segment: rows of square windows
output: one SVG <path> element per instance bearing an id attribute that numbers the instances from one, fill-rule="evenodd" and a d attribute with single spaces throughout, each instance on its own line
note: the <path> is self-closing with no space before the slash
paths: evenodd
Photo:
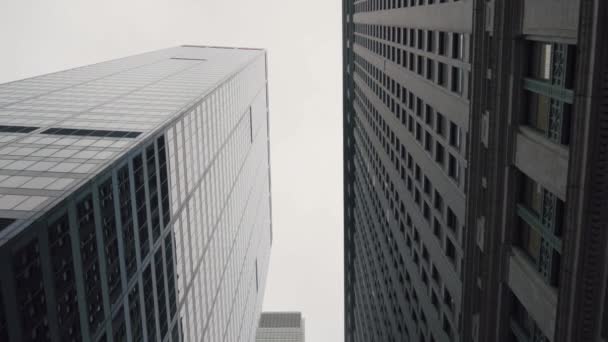
<path id="1" fill-rule="evenodd" d="M 458 2 L 462 0 L 369 0 L 361 1 L 353 0 L 354 4 L 354 13 L 378 11 L 402 8 L 414 7 L 423 6 L 453 2 Z"/>
<path id="2" fill-rule="evenodd" d="M 385 75 L 379 70 L 363 70 L 360 65 L 355 64 L 357 74 L 369 79 L 373 78 L 367 74 L 375 75 L 378 83 L 367 81 L 371 88 L 376 87 L 375 93 L 405 126 L 410 126 L 409 131 L 428 153 L 433 156 L 433 141 L 430 132 L 434 131 L 442 137 L 446 138 L 446 118 L 440 113 L 435 113 L 432 107 L 423 104 L 422 100 L 396 82 Z M 367 112 L 367 120 L 384 148 L 387 155 L 395 165 L 398 173 L 403 176 L 404 171 L 402 165 L 409 163 L 408 169 L 413 173 L 407 176 L 411 185 L 413 176 L 422 186 L 424 193 L 428 195 L 434 208 L 443 213 L 443 199 L 437 190 L 432 191 L 432 186 L 428 177 L 422 175 L 419 167 L 395 135 L 390 126 L 374 109 L 372 104 L 363 94 L 355 82 L 355 102 Z M 460 128 L 454 123 L 450 121 L 449 136 L 450 149 L 454 148 L 456 157 L 452 156 L 448 173 L 457 183 L 459 173 L 456 169 L 460 152 Z M 457 266 L 456 247 L 452 241 L 446 238 L 445 250 L 446 256 Z M 458 218 L 448 206 L 445 220 L 448 226 L 453 228 L 457 236 L 458 224 Z M 414 228 L 414 237 L 417 246 L 421 243 L 422 258 L 430 265 L 428 249 L 420 241 L 419 233 Z M 443 303 L 450 309 L 451 317 L 455 315 L 453 298 L 446 288 L 443 295 Z M 443 166 L 444 162 L 445 149 L 438 140 L 435 149 L 435 160 Z M 445 332 L 448 336 L 454 337 L 451 321 L 444 315 L 442 325 Z M 433 230 L 436 237 L 441 241 L 441 224 L 438 218 L 433 218 Z M 372 166 L 381 181 L 389 178 L 382 165 L 378 166 Z M 416 113 L 417 119 L 410 113 L 408 121 L 406 109 L 401 110 L 399 102 L 400 97 L 403 104 L 411 103 L 409 109 Z M 440 283 L 441 276 L 435 266 L 431 266 L 432 279 L 436 284 Z M 430 227 L 430 206 L 426 201 L 422 212 Z M 430 300 L 437 310 L 439 299 L 435 291 L 431 289 Z M 424 267 L 421 272 L 422 282 L 428 285 L 428 276 Z M 355 60 L 363 64 L 367 63 L 371 69 L 375 67 L 356 54 Z M 421 127 L 430 126 L 432 130 L 423 135 Z M 414 250 L 413 255 L 416 264 L 419 264 L 418 251 Z M 418 198 L 416 202 L 420 205 L 420 190 L 416 187 Z M 408 247 L 412 246 L 411 237 L 407 235 Z M 380 83 L 387 89 L 391 89 L 391 93 L 385 92 Z M 389 146 L 388 140 L 391 147 L 396 145 L 397 154 Z M 403 220 L 411 225 L 411 218 L 407 215 L 408 220 Z M 427 321 L 423 312 L 420 320 Z M 378 173 L 380 168 L 382 168 L 383 178 Z M 401 208 L 403 215 L 406 215 L 402 203 Z M 396 104 L 392 97 L 386 95 L 393 95 L 397 100 Z M 354 127 L 364 127 L 361 122 Z M 412 167 L 416 164 L 417 175 Z M 366 132 L 359 133 L 366 136 Z M 402 161 L 398 160 L 401 154 Z M 385 190 L 385 195 L 390 192 Z M 381 209 L 379 213 L 384 214 Z"/>
<path id="3" fill-rule="evenodd" d="M 387 51 L 384 55 L 389 55 L 389 49 L 395 52 L 394 46 L 409 51 L 427 52 L 440 56 L 457 60 L 464 61 L 465 57 L 465 35 L 462 33 L 393 26 L 356 23 L 353 27 L 357 37 L 370 39 L 368 45 L 376 43 L 385 44 L 377 50 Z M 392 52 L 390 55 L 396 55 L 397 53 Z"/>
<path id="4" fill-rule="evenodd" d="M 464 94 L 465 77 L 470 78 L 468 74 L 459 63 L 449 62 L 449 58 L 462 62 L 465 58 L 465 35 L 461 33 L 438 31 L 401 27 L 360 24 L 355 24 L 355 43 L 395 63 L 403 68 L 447 89 L 460 96 Z M 466 97 L 470 95 L 467 90 Z M 434 53 L 435 59 L 431 58 Z"/>
<path id="5" fill-rule="evenodd" d="M 423 149 L 437 164 L 459 187 L 462 183 L 460 175 L 461 163 L 461 128 L 455 123 L 436 110 L 429 104 L 425 104 L 422 99 L 418 97 L 359 56 L 356 56 L 356 68 L 363 81 L 378 97 L 407 131 Z M 368 116 L 366 120 L 372 128 L 385 147 L 387 153 L 396 165 L 398 172 L 403 174 L 404 166 L 407 161 L 407 168 L 411 170 L 413 165 L 413 159 L 391 127 L 369 100 L 363 93 L 357 81 L 355 84 L 355 103 L 365 110 Z M 418 171 L 415 179 L 422 179 Z M 398 161 L 401 155 L 402 161 Z"/>
<path id="6" fill-rule="evenodd" d="M 449 292 L 444 293 L 444 298 L 446 298 L 445 303 L 450 303 L 452 311 L 453 313 L 453 304 Z M 423 259 L 428 260 L 428 251 L 426 251 L 426 247 L 422 246 L 423 254 Z M 439 277 L 438 273 L 436 269 L 434 269 L 433 272 L 433 279 L 437 280 Z M 418 244 L 420 239 L 419 236 L 416 230 L 415 234 L 415 238 L 418 246 Z M 379 211 L 379 206 L 376 211 L 378 215 L 383 215 L 383 211 Z M 428 279 L 428 277 L 425 277 L 426 272 L 423 272 L 422 279 Z M 417 262 L 418 260 L 415 253 L 414 258 Z M 393 238 L 391 233 L 391 241 L 393 241 Z M 449 323 L 445 326 L 449 326 Z M 410 246 L 407 247 L 411 247 L 411 244 Z"/>
<path id="7" fill-rule="evenodd" d="M 405 239 L 406 247 L 411 248 L 413 244 L 416 247 L 421 246 L 422 256 L 424 261 L 429 262 L 429 252 L 421 239 L 417 228 L 413 225 L 413 221 L 409 213 L 407 213 L 404 203 L 399 197 L 399 193 L 394 187 L 392 181 L 388 181 L 390 184 L 390 189 L 384 189 L 385 198 L 388 203 L 390 203 L 389 208 L 393 211 L 393 215 L 399 223 L 399 229 Z M 441 246 L 444 237 L 442 223 L 449 229 L 449 234 L 445 236 L 445 254 L 455 267 L 458 265 L 455 245 L 452 241 L 452 238 L 456 238 L 459 234 L 459 226 L 458 219 L 456 215 L 448 205 L 445 216 L 445 221 L 443 221 L 443 200 L 440 194 L 434 190 L 435 199 L 435 203 L 441 203 L 441 206 L 436 205 L 435 208 L 440 218 L 434 217 L 432 226 L 433 234 Z M 379 175 L 386 172 L 382 163 L 377 156 L 373 158 L 371 156 L 376 154 L 374 150 L 370 149 L 369 140 L 365 137 L 365 141 L 359 143 L 367 152 L 368 160 L 375 160 L 372 164 L 372 170 L 376 173 L 375 177 L 382 179 L 388 179 L 388 173 L 383 177 Z M 414 248 L 413 252 L 413 260 L 417 265 L 419 260 L 418 253 Z M 423 209 L 423 216 L 431 228 L 431 223 L 425 212 L 431 211 L 428 209 Z M 363 130 L 357 130 L 360 136 L 366 136 Z M 426 177 L 424 185 L 430 187 L 430 183 Z M 427 195 L 431 196 L 430 188 Z M 383 185 L 388 182 L 382 182 L 379 184 Z M 362 164 L 369 165 L 369 161 Z M 397 209 L 396 201 L 399 205 L 399 209 Z M 425 208 L 429 208 L 425 201 Z M 391 240 L 393 240 L 392 233 L 391 234 Z M 414 239 L 412 244 L 412 234 Z"/>
<path id="8" fill-rule="evenodd" d="M 382 295 L 377 293 L 381 289 L 377 283 L 374 287 L 375 296 L 368 299 L 373 301 L 376 297 L 380 297 L 381 310 L 386 306 L 392 306 L 393 317 L 397 316 L 402 318 L 396 322 L 398 334 L 409 336 L 407 325 L 401 325 L 405 322 L 402 308 L 396 306 L 396 293 L 392 278 L 388 276 L 389 272 L 387 266 L 388 264 L 380 251 L 388 250 L 393 261 L 394 270 L 399 274 L 400 290 L 405 288 L 405 303 L 409 304 L 411 303 L 409 287 L 411 290 L 411 296 L 417 309 L 412 306 L 410 312 L 410 317 L 417 327 L 419 319 L 427 327 L 427 321 L 425 313 L 418 300 L 418 295 L 411 282 L 409 272 L 405 269 L 403 259 L 396 245 L 385 248 L 381 247 L 374 233 L 370 237 L 365 237 L 368 242 L 357 247 L 359 251 L 367 251 L 366 255 L 369 261 L 375 260 L 381 265 L 372 268 L 372 274 L 365 272 L 361 274 L 366 275 L 370 275 L 373 279 L 377 279 L 376 269 L 381 270 L 388 294 L 389 300 L 385 302 Z M 363 227 L 362 233 L 369 230 L 368 226 L 373 222 L 369 216 L 372 211 L 369 210 L 364 202 L 358 201 L 361 210 L 356 210 L 357 219 L 356 227 Z M 445 288 L 444 297 L 444 304 L 452 310 L 450 312 L 453 317 L 453 303 L 449 291 Z M 443 316 L 443 324 L 444 330 L 449 337 L 453 334 L 450 322 L 445 314 Z M 437 285 L 441 287 L 438 271 L 433 266 L 433 278 Z M 369 249 L 361 246 L 370 246 L 370 241 L 374 244 L 375 248 L 371 249 L 377 253 L 375 259 Z M 422 282 L 428 285 L 428 279 L 424 270 L 421 273 Z M 374 313 L 366 309 L 365 314 L 366 318 L 365 321 L 369 321 L 371 317 Z M 384 321 L 385 331 L 391 331 L 389 321 Z M 389 229 L 390 238 L 384 237 L 387 242 L 395 240 Z M 397 268 L 397 263 L 394 254 L 399 254 L 399 264 L 402 268 Z M 405 287 L 403 274 L 400 270 L 405 270 L 405 277 L 408 287 Z M 383 336 L 383 330 L 378 329 L 376 333 L 380 336 Z M 435 341 L 433 335 L 427 333 L 430 341 Z M 433 303 L 439 315 L 439 311 L 436 300 Z M 420 334 L 420 339 L 426 341 L 423 334 Z M 437 298 L 436 294 L 432 291 L 432 298 Z M 390 335 L 386 337 L 395 340 L 395 337 Z M 382 215 L 382 211 L 375 211 L 378 214 Z M 416 283 L 420 283 L 420 279 L 417 279 Z M 359 290 L 364 293 L 370 291 L 365 291 Z M 357 193 L 362 194 L 358 189 Z M 365 215 L 365 219 L 361 218 Z M 379 207 L 374 207 L 379 210 Z"/>

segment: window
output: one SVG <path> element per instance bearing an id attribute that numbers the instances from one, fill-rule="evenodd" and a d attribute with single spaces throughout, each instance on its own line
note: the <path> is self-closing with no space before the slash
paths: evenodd
<path id="1" fill-rule="evenodd" d="M 433 52 L 434 48 L 434 31 L 429 30 L 428 32 L 427 30 L 427 38 L 426 51 L 431 52 Z"/>
<path id="2" fill-rule="evenodd" d="M 427 152 L 432 154 L 432 152 L 433 140 L 431 135 L 429 132 L 425 132 L 425 149 Z"/>
<path id="3" fill-rule="evenodd" d="M 542 241 L 541 235 L 529 225 L 522 219 L 520 217 L 518 224 L 518 229 L 516 241 L 517 244 L 536 265 L 539 262 L 540 252 Z"/>
<path id="4" fill-rule="evenodd" d="M 415 29 L 411 29 L 409 30 L 410 36 L 409 43 L 410 47 L 415 47 L 415 37 L 416 31 Z"/>
<path id="5" fill-rule="evenodd" d="M 419 29 L 419 30 L 416 31 L 418 32 L 417 39 L 417 45 L 418 49 L 423 49 L 424 41 L 424 37 L 423 39 L 424 34 L 424 30 Z"/>
<path id="6" fill-rule="evenodd" d="M 443 166 L 445 158 L 445 150 L 442 144 L 438 141 L 436 141 L 435 152 L 435 161 Z"/>
<path id="7" fill-rule="evenodd" d="M 412 53 L 410 53 L 409 56 L 409 69 L 410 71 L 414 71 L 415 65 L 415 55 Z"/>
<path id="8" fill-rule="evenodd" d="M 434 62 L 432 59 L 428 58 L 427 57 L 426 64 L 426 78 L 430 80 L 433 80 L 434 78 Z"/>
<path id="9" fill-rule="evenodd" d="M 422 101 L 420 98 L 416 98 L 416 115 L 420 118 L 422 117 L 423 109 L 424 106 Z"/>
<path id="10" fill-rule="evenodd" d="M 445 126 L 444 116 L 439 112 L 437 112 L 436 115 L 436 131 L 439 135 L 444 136 L 445 129 L 444 125 Z"/>
<path id="11" fill-rule="evenodd" d="M 449 142 L 451 146 L 458 150 L 460 149 L 460 129 L 457 124 L 453 123 L 455 122 L 450 121 L 450 133 Z"/>
<path id="12" fill-rule="evenodd" d="M 451 178 L 457 182 L 459 179 L 459 168 L 457 159 L 451 154 L 449 154 L 448 173 L 448 174 Z"/>
<path id="13" fill-rule="evenodd" d="M 428 177 L 424 176 L 424 180 L 423 185 L 424 193 L 429 196 L 431 195 L 431 183 Z"/>
<path id="14" fill-rule="evenodd" d="M 441 62 L 437 62 L 437 83 L 442 86 L 445 87 L 447 86 L 447 65 Z"/>
<path id="15" fill-rule="evenodd" d="M 452 66 L 451 71 L 452 69 L 451 76 L 451 91 L 458 93 L 461 93 L 462 89 L 462 85 L 461 72 L 460 68 Z"/>
<path id="16" fill-rule="evenodd" d="M 511 309 L 511 322 L 519 328 L 528 336 L 533 337 L 533 341 L 542 341 L 544 342 L 548 340 L 542 333 L 531 316 L 528 313 L 526 309 L 517 298 L 514 294 L 511 293 L 512 302 Z M 517 338 L 515 336 L 515 341 Z"/>
<path id="17" fill-rule="evenodd" d="M 433 118 L 433 110 L 431 106 L 427 105 L 426 104 L 425 111 L 425 122 L 427 125 L 432 126 Z"/>
<path id="18" fill-rule="evenodd" d="M 424 76 L 424 57 L 419 55 L 417 57 L 417 73 L 422 76 Z"/>
<path id="19" fill-rule="evenodd" d="M 541 214 L 542 208 L 542 187 L 537 183 L 528 177 L 524 176 L 522 182 L 522 192 L 521 201 L 527 208 L 538 216 L 542 215 Z"/>
<path id="20" fill-rule="evenodd" d="M 433 232 L 434 234 L 437 239 L 437 240 L 441 241 L 442 237 L 442 235 L 441 230 L 442 230 L 440 222 L 435 218 L 434 217 Z"/>
<path id="21" fill-rule="evenodd" d="M 528 109 L 527 116 L 527 124 L 536 129 L 546 134 L 549 129 L 549 118 L 551 103 L 551 99 L 546 96 L 528 91 L 527 92 Z"/>
<path id="22" fill-rule="evenodd" d="M 521 206 L 518 210 L 518 214 L 516 234 L 514 238 L 516 245 L 524 251 L 549 285 L 554 286 L 559 286 L 560 255 L 552 241 L 558 240 L 560 234 L 563 215 L 563 203 L 552 194 L 544 189 L 538 184 L 529 178 L 524 176 L 522 180 L 520 195 Z M 541 262 L 541 248 L 545 248 L 546 245 L 547 249 L 542 252 L 545 257 Z M 541 217 L 546 218 L 541 221 Z M 545 221 L 548 217 L 549 221 Z"/>
<path id="23" fill-rule="evenodd" d="M 446 33 L 441 31 L 439 31 L 438 34 L 438 54 L 444 56 L 445 56 L 447 48 L 447 44 Z"/>
<path id="24" fill-rule="evenodd" d="M 99 130 L 79 129 L 57 128 L 50 128 L 40 133 L 43 134 L 61 135 L 84 136 L 104 137 L 117 138 L 135 138 L 141 134 L 141 132 L 127 131 L 119 131 Z"/>
<path id="25" fill-rule="evenodd" d="M 446 222 L 447 226 L 450 230 L 456 234 L 457 234 L 458 224 L 458 219 L 450 207 L 448 207 L 447 212 Z"/>
<path id="26" fill-rule="evenodd" d="M 456 33 L 452 33 L 452 58 L 457 59 L 462 59 L 463 57 L 463 50 L 464 52 L 463 45 L 464 35 L 462 34 Z"/>
<path id="27" fill-rule="evenodd" d="M 443 208 L 444 204 L 443 199 L 439 192 L 435 191 L 434 194 L 434 207 L 437 211 L 442 212 L 443 212 Z"/>
<path id="28" fill-rule="evenodd" d="M 455 265 L 456 263 L 456 252 L 454 244 L 453 244 L 449 238 L 446 238 L 446 252 L 445 250 L 446 255 L 451 262 Z"/>
<path id="29" fill-rule="evenodd" d="M 12 126 L 0 125 L 0 133 L 29 133 L 39 128 L 40 127 L 20 126 Z"/>
<path id="30" fill-rule="evenodd" d="M 540 42 L 530 42 L 530 61 L 528 69 L 528 75 L 533 78 L 543 80 L 550 80 L 551 76 L 552 52 L 552 44 L 548 43 Z"/>

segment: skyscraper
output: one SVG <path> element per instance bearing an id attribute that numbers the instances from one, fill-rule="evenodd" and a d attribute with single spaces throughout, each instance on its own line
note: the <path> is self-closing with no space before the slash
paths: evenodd
<path id="1" fill-rule="evenodd" d="M 345 331 L 346 341 L 460 341 L 459 334 L 462 301 L 463 257 L 463 243 L 465 208 L 467 134 L 469 129 L 470 73 L 471 69 L 470 40 L 472 29 L 472 1 L 446 0 L 371 0 L 363 1 L 343 0 L 344 114 L 344 145 Z"/>
<path id="2" fill-rule="evenodd" d="M 608 39 L 607 32 L 608 4 L 602 0 L 510 1 L 475 0 L 475 25 L 472 52 L 474 64 L 471 121 L 469 179 L 464 292 L 463 337 L 466 341 L 608 341 L 608 239 L 606 205 L 608 194 L 607 168 L 608 124 Z"/>
<path id="3" fill-rule="evenodd" d="M 305 342 L 305 330 L 304 319 L 300 312 L 263 312 L 261 315 L 255 341 L 258 342 Z"/>
<path id="4" fill-rule="evenodd" d="M 606 146 L 608 65 L 607 6 L 606 1 L 408 0 L 376 0 L 351 2 L 344 3 L 345 290 L 345 330 L 347 341 L 587 341 L 608 341 L 608 239 L 606 205 L 608 191 Z"/>
<path id="5" fill-rule="evenodd" d="M 272 236 L 271 222 L 266 57 L 264 50 L 192 46 L 181 46 L 0 85 L 0 341 L 252 341 L 255 335 L 262 300 Z"/>

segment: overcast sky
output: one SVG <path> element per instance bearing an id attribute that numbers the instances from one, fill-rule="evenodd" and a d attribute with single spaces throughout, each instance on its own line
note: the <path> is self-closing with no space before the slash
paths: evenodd
<path id="1" fill-rule="evenodd" d="M 306 336 L 308 342 L 343 341 L 342 137 L 341 82 L 341 0 L 86 0 L 0 0 L 0 83 L 75 67 L 156 49 L 183 44 L 262 47 L 269 52 L 269 82 L 274 240 L 265 297 L 264 310 L 302 311 L 306 320 Z"/>

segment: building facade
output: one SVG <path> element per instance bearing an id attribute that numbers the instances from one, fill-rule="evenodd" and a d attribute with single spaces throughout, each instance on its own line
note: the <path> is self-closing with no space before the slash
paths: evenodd
<path id="1" fill-rule="evenodd" d="M 519 1 L 480 0 L 475 3 L 472 56 L 473 76 L 467 221 L 463 323 L 463 337 L 468 341 L 608 341 L 608 301 L 606 290 L 608 283 L 608 217 L 605 212 L 608 189 L 606 166 L 607 126 L 608 42 L 607 30 L 608 6 L 605 1 L 586 0 L 566 1 Z"/>
<path id="2" fill-rule="evenodd" d="M 304 319 L 300 312 L 263 312 L 261 315 L 255 341 L 258 342 L 305 342 L 305 328 Z"/>
<path id="3" fill-rule="evenodd" d="M 253 341 L 261 307 L 272 236 L 271 219 L 266 56 L 264 50 L 187 46 L 181 46 L 0 85 L 0 341 Z"/>
<path id="4" fill-rule="evenodd" d="M 344 147 L 345 329 L 346 341 L 460 341 L 459 328 L 461 323 L 466 179 L 471 63 L 470 49 L 472 28 L 473 2 L 468 0 L 343 0 Z"/>

